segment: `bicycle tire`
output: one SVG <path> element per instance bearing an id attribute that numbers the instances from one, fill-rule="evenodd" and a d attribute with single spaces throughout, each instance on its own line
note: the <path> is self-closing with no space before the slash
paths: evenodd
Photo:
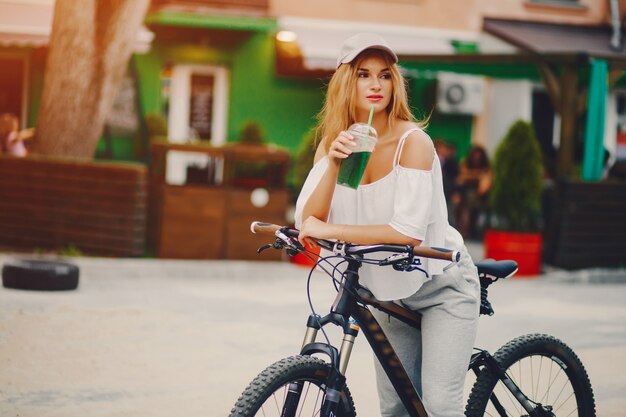
<path id="1" fill-rule="evenodd" d="M 298 355 L 283 359 L 269 366 L 256 377 L 243 392 L 231 410 L 230 417 L 244 417 L 281 415 L 282 402 L 289 383 L 301 381 L 306 383 L 302 393 L 307 392 L 295 415 L 320 415 L 315 413 L 321 406 L 327 379 L 330 371 L 330 365 L 316 357 Z M 356 414 L 352 397 L 346 385 L 341 395 L 337 417 L 355 417 Z M 309 392 L 317 386 L 318 392 L 313 394 L 317 396 L 314 405 L 306 404 L 307 399 L 311 400 Z M 305 406 L 311 406 L 312 413 L 301 413 Z M 270 400 L 267 408 L 262 407 Z"/>
<path id="2" fill-rule="evenodd" d="M 493 356 L 500 366 L 530 400 L 551 407 L 555 417 L 565 416 L 595 417 L 595 405 L 593 391 L 586 370 L 574 351 L 563 342 L 552 336 L 541 334 L 530 334 L 513 339 L 500 348 Z M 486 368 L 479 374 L 470 394 L 466 408 L 466 417 L 501 416 L 495 407 L 493 401 L 489 401 L 493 392 L 507 412 L 506 416 L 524 416 L 528 415 L 495 375 Z M 547 383 L 542 379 L 548 371 Z M 551 399 L 550 389 L 553 390 Z"/>

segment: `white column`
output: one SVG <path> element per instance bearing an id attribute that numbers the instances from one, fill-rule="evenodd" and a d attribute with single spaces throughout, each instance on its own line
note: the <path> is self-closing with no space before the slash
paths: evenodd
<path id="1" fill-rule="evenodd" d="M 532 85 L 530 81 L 526 80 L 505 80 L 493 79 L 491 83 L 489 103 L 489 117 L 487 131 L 487 148 L 489 155 L 493 155 L 498 145 L 514 122 L 520 119 L 527 121 L 531 121 L 532 115 Z"/>

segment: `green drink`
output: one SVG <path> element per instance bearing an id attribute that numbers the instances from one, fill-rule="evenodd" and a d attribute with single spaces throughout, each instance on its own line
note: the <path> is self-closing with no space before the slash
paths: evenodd
<path id="1" fill-rule="evenodd" d="M 347 131 L 353 136 L 355 144 L 352 148 L 352 153 L 346 158 L 342 160 L 337 180 L 337 184 L 343 185 L 354 189 L 358 188 L 374 147 L 377 141 L 377 133 L 375 129 L 368 124 L 360 123 L 354 123 Z"/>
<path id="2" fill-rule="evenodd" d="M 342 161 L 337 180 L 337 184 L 344 185 L 357 190 L 371 154 L 371 152 L 364 151 L 362 152 L 354 152 Z"/>

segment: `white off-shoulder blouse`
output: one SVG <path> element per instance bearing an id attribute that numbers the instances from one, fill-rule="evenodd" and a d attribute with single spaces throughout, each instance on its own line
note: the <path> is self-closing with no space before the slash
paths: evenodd
<path id="1" fill-rule="evenodd" d="M 463 249 L 463 238 L 448 222 L 447 209 L 444 195 L 440 162 L 435 151 L 431 170 L 420 170 L 403 167 L 398 163 L 404 143 L 409 134 L 420 129 L 414 128 L 404 133 L 399 141 L 394 158 L 393 169 L 384 177 L 370 184 L 361 184 L 356 190 L 338 184 L 334 192 L 328 222 L 333 224 L 370 225 L 388 224 L 402 234 L 422 241 L 422 245 L 459 250 Z M 421 259 L 421 267 L 427 274 L 418 270 L 407 272 L 396 271 L 390 267 L 382 267 L 364 264 L 360 271 L 360 283 L 366 287 L 380 300 L 393 300 L 405 298 L 415 293 L 424 283 L 435 275 L 441 274 L 449 262 L 430 259 Z M 328 167 L 328 157 L 323 157 L 313 167 L 306 180 L 296 203 L 295 222 L 298 229 L 301 225 L 303 208 Z"/>

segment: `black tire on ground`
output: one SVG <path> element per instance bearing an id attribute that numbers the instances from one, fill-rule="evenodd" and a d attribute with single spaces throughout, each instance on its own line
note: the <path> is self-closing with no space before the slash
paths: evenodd
<path id="1" fill-rule="evenodd" d="M 72 290 L 77 288 L 79 279 L 79 268 L 75 265 L 65 262 L 45 260 L 17 260 L 7 262 L 3 265 L 2 272 L 3 287 L 9 288 L 31 290 L 57 291 L 66 290 Z"/>
<path id="2" fill-rule="evenodd" d="M 577 356 L 566 344 L 552 336 L 540 334 L 532 334 L 519 337 L 508 342 L 495 353 L 494 357 L 510 378 L 531 401 L 552 407 L 552 413 L 557 417 L 565 416 L 574 417 L 595 417 L 595 405 L 593 391 L 586 370 Z M 471 391 L 466 408 L 466 417 L 501 416 L 490 399 L 493 393 L 506 412 L 506 416 L 522 416 L 527 414 L 512 395 L 496 377 L 485 369 L 479 375 Z"/>
<path id="3" fill-rule="evenodd" d="M 307 356 L 293 356 L 281 360 L 268 367 L 252 381 L 242 394 L 231 411 L 230 417 L 281 416 L 285 395 L 291 383 L 296 382 L 304 382 L 302 392 L 296 415 L 319 415 L 319 411 L 325 391 L 327 378 L 330 371 L 329 365 L 318 358 Z M 347 386 L 341 395 L 337 417 L 356 417 L 354 403 Z M 303 414 L 302 410 L 306 410 Z"/>

